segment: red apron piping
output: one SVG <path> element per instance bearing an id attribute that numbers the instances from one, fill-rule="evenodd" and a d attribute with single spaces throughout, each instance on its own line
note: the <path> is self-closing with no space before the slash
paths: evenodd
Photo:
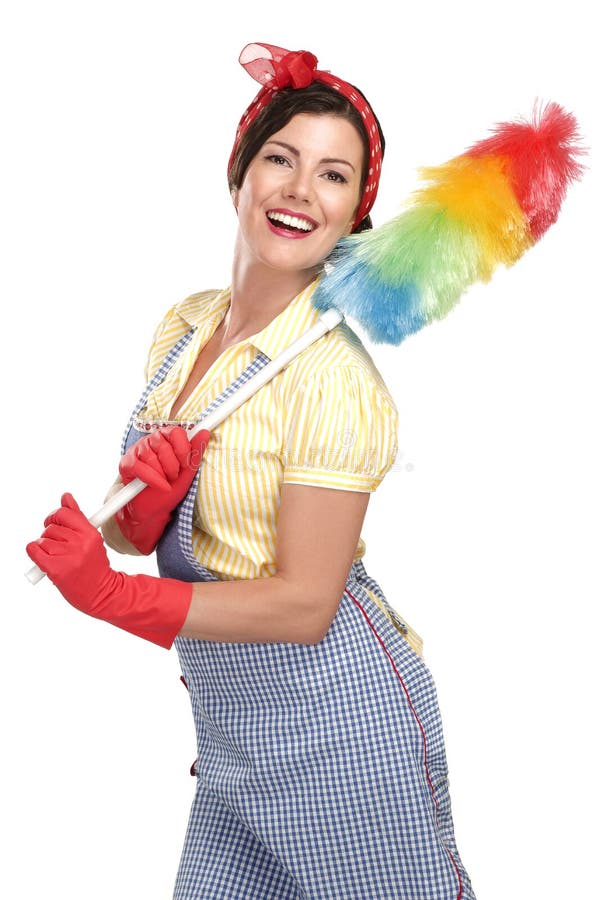
<path id="1" fill-rule="evenodd" d="M 359 608 L 383 649 L 387 656 L 401 684 L 411 710 L 420 730 L 423 742 L 424 759 L 424 763 L 427 780 L 431 793 L 437 821 L 438 805 L 434 787 L 429 773 L 427 761 L 427 741 L 424 728 L 418 716 L 411 699 L 407 687 L 394 662 L 394 661 L 385 644 L 359 600 L 346 588 L 345 592 Z M 444 848 L 448 854 L 453 865 L 458 879 L 459 889 L 457 900 L 461 900 L 463 893 L 463 887 L 460 872 L 452 853 L 442 842 Z"/>

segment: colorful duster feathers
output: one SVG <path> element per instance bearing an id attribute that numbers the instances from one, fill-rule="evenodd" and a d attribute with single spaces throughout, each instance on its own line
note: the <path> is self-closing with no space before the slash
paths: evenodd
<path id="1" fill-rule="evenodd" d="M 335 247 L 313 297 L 313 305 L 321 311 L 334 306 L 359 322 L 373 342 L 397 344 L 433 320 L 443 318 L 467 288 L 476 281 L 488 281 L 498 264 L 511 265 L 534 244 L 557 218 L 568 185 L 582 175 L 583 165 L 577 160 L 584 152 L 578 145 L 577 120 L 554 102 L 534 112 L 532 122 L 499 123 L 490 137 L 472 146 L 467 152 L 442 165 L 420 170 L 425 184 L 413 194 L 412 203 L 403 213 L 376 229 L 344 238 Z"/>

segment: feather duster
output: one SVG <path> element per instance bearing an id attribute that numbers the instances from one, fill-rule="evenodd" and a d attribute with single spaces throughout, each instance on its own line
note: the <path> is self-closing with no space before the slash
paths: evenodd
<path id="1" fill-rule="evenodd" d="M 435 319 L 443 318 L 472 283 L 488 281 L 499 264 L 511 266 L 542 236 L 557 217 L 568 186 L 582 175 L 578 129 L 574 116 L 552 101 L 541 109 L 535 107 L 531 123 L 524 120 L 497 125 L 490 136 L 441 166 L 420 169 L 423 186 L 415 191 L 405 211 L 376 229 L 343 238 L 333 249 L 311 301 L 319 311 L 334 307 L 356 319 L 373 342 L 396 344 Z"/>

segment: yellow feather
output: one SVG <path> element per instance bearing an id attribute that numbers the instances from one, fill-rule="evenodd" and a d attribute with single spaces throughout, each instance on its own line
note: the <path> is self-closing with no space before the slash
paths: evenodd
<path id="1" fill-rule="evenodd" d="M 416 191 L 413 196 L 417 204 L 431 205 L 443 208 L 449 219 L 463 225 L 480 242 L 479 276 L 482 281 L 488 281 L 498 264 L 511 265 L 534 243 L 526 220 L 511 187 L 506 173 L 507 165 L 503 158 L 498 156 L 477 158 L 462 155 L 440 166 L 421 168 L 421 176 L 428 184 Z"/>

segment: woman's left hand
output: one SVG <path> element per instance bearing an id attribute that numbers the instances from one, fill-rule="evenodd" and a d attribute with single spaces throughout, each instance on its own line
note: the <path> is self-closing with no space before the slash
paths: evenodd
<path id="1" fill-rule="evenodd" d="M 47 516 L 44 522 L 45 530 L 39 539 L 27 545 L 26 549 L 29 556 L 48 576 L 68 602 L 83 612 L 99 618 L 108 598 L 113 592 L 119 580 L 119 574 L 111 569 L 102 537 L 98 531 L 86 518 L 71 494 L 65 493 L 61 499 L 61 507 Z"/>
<path id="2" fill-rule="evenodd" d="M 28 555 L 48 576 L 69 603 L 86 614 L 104 620 L 168 649 L 184 623 L 191 602 L 192 584 L 144 575 L 131 576 L 111 569 L 102 536 L 83 514 L 71 494 L 67 493 L 61 497 L 61 507 L 50 514 L 44 522 L 45 530 L 39 539 L 28 544 L 26 548 Z"/>

